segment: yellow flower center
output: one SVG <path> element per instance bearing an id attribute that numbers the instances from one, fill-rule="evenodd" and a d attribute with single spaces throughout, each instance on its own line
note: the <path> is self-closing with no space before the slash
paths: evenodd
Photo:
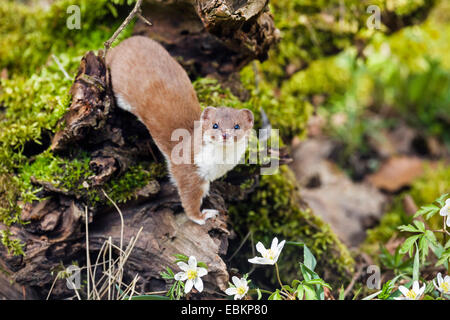
<path id="1" fill-rule="evenodd" d="M 411 290 L 410 289 L 406 295 L 406 297 L 413 299 L 415 299 L 417 295 L 412 289 Z"/>
<path id="2" fill-rule="evenodd" d="M 237 287 L 236 290 L 237 290 L 237 294 L 240 296 L 243 296 L 245 294 L 246 290 L 244 287 Z"/>
<path id="3" fill-rule="evenodd" d="M 191 280 L 193 280 L 197 278 L 197 271 L 195 270 L 188 270 L 187 273 L 187 278 Z"/>
<path id="4" fill-rule="evenodd" d="M 268 249 L 265 255 L 265 258 L 272 260 L 274 260 L 275 256 L 275 252 L 271 249 Z"/>
<path id="5" fill-rule="evenodd" d="M 447 282 L 443 282 L 440 284 L 440 288 L 444 291 L 442 292 L 446 293 L 450 292 L 450 284 Z"/>

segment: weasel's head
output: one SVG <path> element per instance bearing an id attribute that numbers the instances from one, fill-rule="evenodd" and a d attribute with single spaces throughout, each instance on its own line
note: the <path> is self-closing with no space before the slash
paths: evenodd
<path id="1" fill-rule="evenodd" d="M 211 107 L 206 107 L 202 113 L 201 117 L 201 121 L 204 141 L 220 144 L 230 144 L 238 142 L 249 135 L 253 127 L 254 121 L 253 113 L 247 109 L 237 109 L 226 107 L 221 107 L 217 108 Z"/>

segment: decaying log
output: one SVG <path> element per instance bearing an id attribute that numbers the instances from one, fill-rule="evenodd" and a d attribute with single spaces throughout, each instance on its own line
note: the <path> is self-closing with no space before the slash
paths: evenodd
<path id="1" fill-rule="evenodd" d="M 192 77 L 211 75 L 221 80 L 226 80 L 234 72 L 238 71 L 251 60 L 257 59 L 262 61 L 266 59 L 269 48 L 279 40 L 280 35 L 274 24 L 273 18 L 267 7 L 268 0 L 241 1 L 237 0 L 205 0 L 195 1 L 189 0 L 173 1 L 146 0 L 142 6 L 143 15 L 153 21 L 153 26 L 149 27 L 142 21 L 136 22 L 134 34 L 146 35 L 158 41 L 175 57 L 180 57 L 179 61 Z"/>
<path id="2" fill-rule="evenodd" d="M 142 292 L 164 290 L 166 284 L 159 274 L 169 265 L 175 272 L 179 269 L 174 263 L 174 254 L 193 255 L 207 264 L 209 273 L 205 278 L 204 295 L 212 295 L 226 288 L 228 279 L 227 268 L 221 257 L 226 254 L 230 232 L 227 227 L 226 201 L 222 195 L 225 189 L 227 198 L 243 198 L 242 191 L 239 185 L 245 177 L 239 175 L 234 184 L 222 181 L 212 185 L 210 195 L 203 206 L 219 210 L 221 215 L 201 226 L 189 221 L 183 212 L 176 188 L 166 178 L 159 181 L 153 180 L 146 186 L 136 191 L 137 199 L 126 203 L 122 208 L 124 219 L 124 246 L 143 227 L 142 232 L 127 263 L 125 278 L 133 278 L 137 273 L 140 278 L 137 288 Z M 138 158 L 145 157 L 151 161 L 154 155 L 150 150 L 153 143 L 147 129 L 132 115 L 115 108 L 101 54 L 97 56 L 89 51 L 82 59 L 79 71 L 71 88 L 72 100 L 70 108 L 64 118 L 65 127 L 54 136 L 51 145 L 54 152 L 70 157 L 74 150 L 82 149 L 91 154 L 90 166 L 96 174 L 85 181 L 90 188 L 97 188 L 101 197 L 101 187 L 115 175 L 119 174 Z M 14 237 L 25 243 L 25 256 L 12 256 L 0 248 L 0 260 L 16 284 L 31 292 L 27 298 L 46 298 L 58 270 L 71 264 L 75 261 L 81 266 L 86 265 L 85 218 L 86 201 L 47 182 L 39 181 L 33 178 L 32 183 L 40 185 L 45 199 L 25 205 L 21 217 L 26 224 L 21 226 L 13 226 L 9 229 Z M 95 259 L 103 243 L 110 237 L 117 245 L 120 239 L 121 222 L 117 211 L 111 206 L 102 205 L 98 207 L 89 207 L 89 236 L 91 260 Z M 67 287 L 64 280 L 58 280 L 53 288 L 51 298 L 64 298 L 74 294 Z M 11 295 L 0 287 L 0 297 Z M 157 148 L 153 146 L 157 159 L 162 160 Z M 12 296 L 20 297 L 20 292 Z"/>
<path id="3" fill-rule="evenodd" d="M 141 292 L 159 291 L 167 288 L 159 273 L 169 266 L 176 272 L 178 268 L 174 263 L 174 254 L 194 255 L 208 266 L 208 275 L 204 277 L 205 287 L 203 295 L 213 296 L 226 288 L 229 278 L 226 265 L 221 257 L 227 253 L 230 232 L 227 226 L 226 202 L 244 198 L 244 191 L 238 185 L 249 177 L 242 174 L 212 184 L 210 194 L 203 206 L 220 210 L 221 215 L 201 226 L 189 221 L 184 214 L 176 190 L 167 179 L 154 180 L 136 192 L 138 198 L 120 207 L 124 218 L 124 246 L 143 227 L 137 242 L 127 263 L 124 277 L 131 279 L 137 274 L 141 277 L 136 288 Z M 253 59 L 265 60 L 269 47 L 278 40 L 279 36 L 267 7 L 267 0 L 243 1 L 206 0 L 198 1 L 185 0 L 181 1 L 145 1 L 141 14 L 155 23 L 151 28 L 141 20 L 136 23 L 135 34 L 145 34 L 161 42 L 174 57 L 181 57 L 180 62 L 192 77 L 210 75 L 225 79 Z M 61 120 L 62 128 L 51 140 L 51 150 L 70 159 L 82 149 L 91 156 L 90 167 L 96 174 L 84 183 L 98 192 L 100 198 L 102 188 L 112 177 L 120 175 L 140 159 L 164 161 L 147 130 L 134 116 L 115 107 L 108 76 L 101 52 L 97 55 L 89 51 L 83 58 L 71 89 L 72 100 L 69 110 Z M 31 182 L 42 187 L 41 195 L 46 199 L 25 205 L 21 217 L 26 224 L 11 226 L 12 238 L 20 239 L 24 244 L 25 256 L 12 256 L 2 247 L 0 251 L 0 267 L 16 285 L 10 288 L 0 285 L 0 297 L 13 298 L 45 299 L 59 270 L 75 262 L 82 266 L 86 265 L 85 218 L 86 200 L 52 184 L 32 178 Z M 110 237 L 116 244 L 120 239 L 120 218 L 113 206 L 102 205 L 98 207 L 89 207 L 89 245 L 91 259 L 95 259 L 104 242 Z M 51 298 L 65 298 L 73 295 L 73 291 L 67 288 L 64 280 L 57 280 L 53 288 Z M 0 283 L 6 281 L 2 275 Z"/>

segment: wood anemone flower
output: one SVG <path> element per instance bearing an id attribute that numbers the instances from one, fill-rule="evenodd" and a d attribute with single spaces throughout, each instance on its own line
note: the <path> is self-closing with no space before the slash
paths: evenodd
<path id="1" fill-rule="evenodd" d="M 255 257 L 251 259 L 247 260 L 251 263 L 256 264 L 274 265 L 277 261 L 285 243 L 285 239 L 279 243 L 278 244 L 278 239 L 275 237 L 272 242 L 270 249 L 266 249 L 262 243 L 260 242 L 257 243 L 256 246 L 257 251 L 263 256 L 261 257 Z"/>
<path id="2" fill-rule="evenodd" d="M 412 289 L 409 289 L 404 286 L 399 286 L 399 288 L 400 292 L 404 295 L 401 297 L 397 297 L 394 299 L 399 300 L 420 300 L 420 299 L 423 294 L 425 290 L 426 286 L 425 283 L 421 288 L 418 281 L 417 280 L 413 282 Z"/>
<path id="3" fill-rule="evenodd" d="M 175 275 L 175 280 L 181 281 L 185 281 L 185 294 L 189 293 L 193 287 L 199 292 L 203 292 L 203 281 L 200 279 L 207 274 L 207 270 L 201 267 L 197 267 L 197 261 L 194 256 L 190 256 L 187 264 L 184 262 L 178 262 L 177 264 L 182 271 Z"/>
<path id="4" fill-rule="evenodd" d="M 244 278 L 239 279 L 238 277 L 234 276 L 233 275 L 232 280 L 234 286 L 230 286 L 230 288 L 226 289 L 225 292 L 228 295 L 234 295 L 234 299 L 236 300 L 241 299 L 246 295 L 249 289 L 248 284 L 246 279 Z"/>

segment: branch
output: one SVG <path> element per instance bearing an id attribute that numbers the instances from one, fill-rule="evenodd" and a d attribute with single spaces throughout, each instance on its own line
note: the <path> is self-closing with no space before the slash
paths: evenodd
<path id="1" fill-rule="evenodd" d="M 133 9 L 127 17 L 120 26 L 114 33 L 112 37 L 104 43 L 104 47 L 105 49 L 103 55 L 103 59 L 105 59 L 107 51 L 109 50 L 112 44 L 116 39 L 121 32 L 127 27 L 133 18 L 137 16 L 139 18 L 143 20 L 147 25 L 152 26 L 152 23 L 144 17 L 142 16 L 141 12 L 141 8 L 142 0 L 137 0 L 135 5 Z"/>

